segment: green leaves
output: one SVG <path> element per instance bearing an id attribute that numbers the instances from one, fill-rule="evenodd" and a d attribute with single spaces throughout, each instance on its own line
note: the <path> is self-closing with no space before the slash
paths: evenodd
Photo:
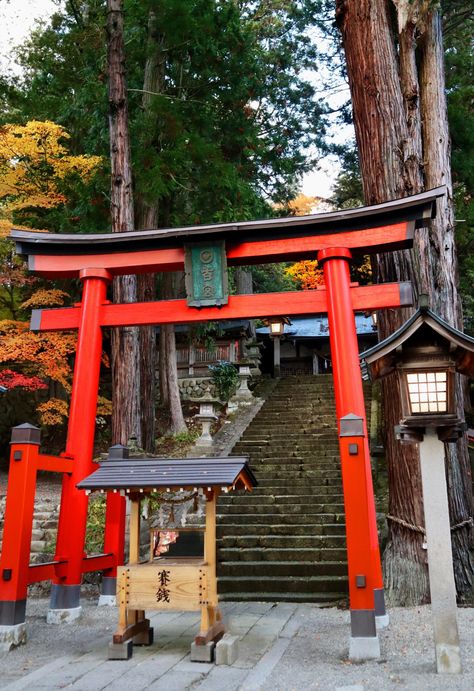
<path id="1" fill-rule="evenodd" d="M 239 376 L 236 367 L 229 362 L 225 361 L 220 361 L 213 365 L 209 365 L 209 369 L 211 373 L 211 378 L 216 388 L 220 399 L 226 402 L 235 392 Z"/>
<path id="2" fill-rule="evenodd" d="M 159 209 L 159 224 L 165 226 L 269 216 L 269 200 L 283 202 L 293 197 L 298 180 L 311 163 L 324 135 L 324 105 L 315 98 L 313 86 L 301 75 L 314 64 L 315 50 L 308 33 L 319 6 L 319 2 L 275 0 L 245 1 L 237 4 L 231 0 L 151 1 L 126 0 L 125 11 L 126 65 L 136 194 Z M 107 102 L 105 64 L 105 12 L 102 0 L 91 0 L 86 4 L 69 3 L 53 17 L 48 27 L 36 31 L 22 51 L 25 76 L 22 84 L 0 82 L 0 93 L 6 102 L 0 119 L 22 122 L 32 118 L 55 120 L 71 133 L 71 151 L 108 156 Z M 102 231 L 108 227 L 108 170 L 86 186 L 78 181 L 73 214 L 52 219 L 59 231 Z M 154 67 L 153 87 L 144 95 L 144 73 L 147 62 Z"/>

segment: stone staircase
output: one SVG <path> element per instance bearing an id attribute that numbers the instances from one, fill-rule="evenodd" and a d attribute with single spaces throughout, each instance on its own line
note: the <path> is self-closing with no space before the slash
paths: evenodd
<path id="1" fill-rule="evenodd" d="M 233 449 L 231 455 L 248 455 L 259 485 L 252 493 L 239 493 L 220 497 L 218 505 L 218 566 L 219 592 L 221 600 L 331 602 L 346 597 L 348 584 L 343 500 L 332 379 L 331 375 L 294 376 L 281 379 L 272 393 Z"/>
<path id="2" fill-rule="evenodd" d="M 58 516 L 58 509 L 57 502 L 47 499 L 43 499 L 35 502 L 35 506 L 33 518 L 30 563 L 36 563 L 45 561 L 45 555 L 49 554 L 49 558 L 52 558 L 52 554 L 48 552 L 55 544 L 56 540 Z M 6 497 L 0 497 L 0 553 L 1 553 L 3 534 L 3 523 Z"/>

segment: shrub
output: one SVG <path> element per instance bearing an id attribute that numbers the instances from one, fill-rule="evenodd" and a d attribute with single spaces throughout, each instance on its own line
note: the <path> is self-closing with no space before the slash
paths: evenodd
<path id="1" fill-rule="evenodd" d="M 230 362 L 224 361 L 220 361 L 213 365 L 209 365 L 212 381 L 216 387 L 220 399 L 227 402 L 231 396 L 235 391 L 238 380 L 238 373 L 235 367 Z"/>

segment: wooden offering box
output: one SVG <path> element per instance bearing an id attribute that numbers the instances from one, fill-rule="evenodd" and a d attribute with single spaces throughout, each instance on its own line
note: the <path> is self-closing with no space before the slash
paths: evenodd
<path id="1" fill-rule="evenodd" d="M 126 447 L 112 447 L 109 459 L 101 463 L 100 468 L 80 483 L 78 487 L 87 491 L 122 491 L 131 499 L 130 524 L 130 551 L 128 564 L 117 568 L 117 604 L 119 608 L 119 624 L 109 648 L 109 659 L 128 659 L 132 653 L 132 645 L 150 645 L 153 641 L 153 630 L 145 616 L 145 610 L 201 611 L 200 631 L 195 639 L 195 645 L 204 646 L 219 639 L 225 631 L 218 605 L 216 570 L 216 500 L 219 493 L 241 489 L 250 490 L 257 484 L 246 458 L 239 457 L 182 459 L 129 459 Z M 149 562 L 139 562 L 141 500 L 156 491 L 187 494 L 199 492 L 206 500 L 205 528 L 159 528 L 151 531 Z M 178 556 L 179 550 L 169 548 L 171 553 L 157 554 L 157 540 L 160 532 L 171 531 L 176 533 L 195 532 L 204 531 L 203 555 L 195 555 L 196 549 L 192 550 L 193 556 Z"/>

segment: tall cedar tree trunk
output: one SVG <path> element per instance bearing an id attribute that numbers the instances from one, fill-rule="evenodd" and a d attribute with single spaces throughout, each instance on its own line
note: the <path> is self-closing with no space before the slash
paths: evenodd
<path id="1" fill-rule="evenodd" d="M 147 132 L 142 143 L 145 150 L 151 147 L 161 148 L 160 125 L 152 108 L 154 95 L 163 93 L 165 86 L 166 51 L 164 45 L 164 38 L 158 27 L 155 13 L 150 9 L 148 20 L 148 35 L 147 58 L 145 66 L 142 103 L 147 125 Z M 175 433 L 187 430 L 182 411 L 178 382 L 174 326 L 161 326 L 159 344 L 160 354 L 161 403 L 170 409 L 170 431 Z M 141 330 L 141 370 L 144 413 L 142 417 L 142 431 L 145 443 L 154 444 L 154 427 L 150 428 L 149 421 L 154 418 L 156 346 L 154 327 L 146 327 Z M 160 214 L 162 224 L 166 223 L 167 209 L 165 204 L 161 210 L 157 201 L 151 202 L 142 195 L 137 195 L 136 204 L 137 228 L 158 228 Z M 139 299 L 152 299 L 156 292 L 156 281 L 153 273 L 138 277 Z M 163 276 L 164 289 L 169 299 L 176 297 L 175 282 L 171 276 Z"/>
<path id="2" fill-rule="evenodd" d="M 109 114 L 111 177 L 111 226 L 113 232 L 133 231 L 134 227 L 134 214 L 131 159 L 130 152 L 123 30 L 123 0 L 107 0 L 107 34 L 108 38 L 107 53 L 109 97 Z M 136 437 L 138 445 L 142 445 L 140 422 L 140 378 L 138 329 L 134 327 L 112 329 L 111 348 L 113 395 L 112 396 L 112 443 L 127 444 L 130 437 Z M 137 301 L 137 285 L 136 276 L 117 276 L 113 283 L 113 296 L 116 303 Z"/>
<path id="3" fill-rule="evenodd" d="M 188 431 L 183 415 L 180 395 L 178 383 L 178 374 L 175 332 L 173 324 L 162 324 L 160 328 L 160 377 L 163 377 L 162 391 L 167 397 L 167 404 L 169 408 L 170 416 L 170 433 L 175 434 Z M 176 273 L 167 272 L 163 275 L 162 286 L 162 299 L 172 299 L 176 297 L 177 293 L 177 277 Z"/>
<path id="4" fill-rule="evenodd" d="M 242 267 L 237 267 L 235 270 L 236 293 L 240 295 L 249 294 L 253 294 L 253 277 L 251 271 Z M 255 320 L 250 320 L 250 336 L 252 339 L 256 339 L 256 331 Z"/>
<path id="5" fill-rule="evenodd" d="M 141 392 L 141 427 L 143 448 L 150 452 L 154 452 L 155 442 L 155 392 L 156 370 L 156 350 L 157 346 L 154 326 L 140 327 L 140 370 Z M 150 111 L 154 93 L 160 93 L 163 87 L 164 75 L 164 54 L 161 37 L 156 28 L 156 15 L 150 10 L 148 22 L 148 35 L 147 56 L 144 73 L 142 107 L 146 116 L 147 130 L 143 144 L 144 148 L 150 147 L 157 135 L 157 124 Z M 138 230 L 158 228 L 159 201 L 151 203 L 142 195 L 137 194 L 135 202 L 136 216 L 136 226 Z M 156 299 L 156 276 L 152 273 L 138 275 L 138 301 L 150 301 Z"/>
<path id="6" fill-rule="evenodd" d="M 438 214 L 430 229 L 417 230 L 414 249 L 379 255 L 374 263 L 376 281 L 411 280 L 416 294 L 428 293 L 432 308 L 457 328 L 462 329 L 462 318 L 457 286 L 457 262 L 454 241 L 454 223 L 450 168 L 450 148 L 444 87 L 443 53 L 440 15 L 422 3 L 400 0 L 392 4 L 386 0 L 336 0 L 336 20 L 342 34 L 352 99 L 353 114 L 366 204 L 375 204 L 416 193 L 443 184 L 447 185 L 449 195 L 438 204 Z M 382 382 L 389 478 L 389 538 L 384 557 L 385 584 L 389 601 L 395 604 L 419 604 L 429 599 L 426 551 L 422 547 L 424 537 L 420 533 L 402 526 L 396 519 L 401 519 L 414 526 L 423 526 L 424 522 L 418 448 L 414 445 L 402 446 L 396 441 L 393 430 L 402 415 L 394 378 Z M 472 492 L 466 439 L 446 446 L 449 501 L 452 526 L 472 517 Z M 458 596 L 462 599 L 472 596 L 474 565 L 470 548 L 470 524 L 452 531 L 454 568 Z M 387 311 L 380 313 L 380 338 L 388 336 L 410 315 L 408 310 Z M 462 385 L 459 381 L 457 396 L 460 410 L 463 402 Z M 394 15 L 398 21 L 398 28 L 391 25 Z"/>

